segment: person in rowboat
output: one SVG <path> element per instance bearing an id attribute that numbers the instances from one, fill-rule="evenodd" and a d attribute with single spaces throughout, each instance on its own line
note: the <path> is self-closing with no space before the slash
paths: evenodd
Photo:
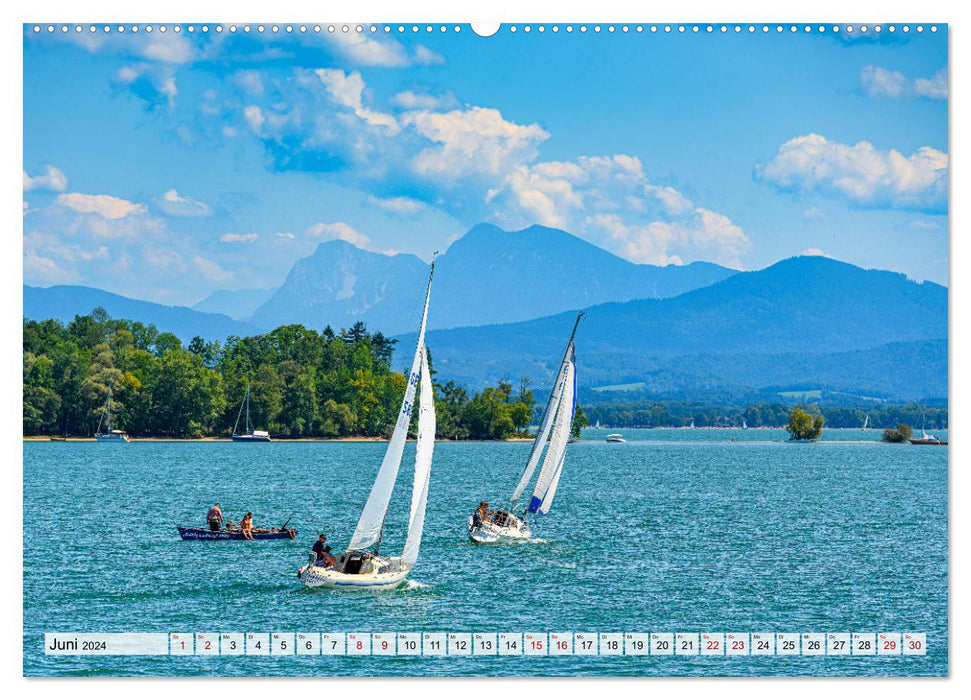
<path id="1" fill-rule="evenodd" d="M 221 529 L 224 518 L 220 508 L 220 504 L 217 502 L 213 507 L 208 510 L 207 515 L 207 520 L 210 531 L 218 531 Z"/>
<path id="2" fill-rule="evenodd" d="M 253 540 L 253 517 L 251 512 L 248 511 L 240 523 L 240 531 L 244 538 L 248 540 Z"/>

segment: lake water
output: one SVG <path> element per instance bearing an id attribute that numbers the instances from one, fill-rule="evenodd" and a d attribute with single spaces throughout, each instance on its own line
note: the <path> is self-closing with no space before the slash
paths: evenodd
<path id="1" fill-rule="evenodd" d="M 439 443 L 436 447 L 424 540 L 409 590 L 380 593 L 304 591 L 295 576 L 318 532 L 326 532 L 336 550 L 346 545 L 386 447 L 384 443 L 135 443 L 124 445 L 60 442 L 24 443 L 24 673 L 28 675 L 946 675 L 947 671 L 947 448 L 856 443 L 879 439 L 879 431 L 826 431 L 824 444 L 785 444 L 782 430 L 625 430 L 626 444 L 604 443 L 605 431 L 586 431 L 588 439 L 570 446 L 556 502 L 537 530 L 544 542 L 502 547 L 469 544 L 464 531 L 467 516 L 482 498 L 497 504 L 509 496 L 529 452 L 529 443 Z M 49 657 L 42 654 L 43 632 L 504 631 L 927 632 L 927 657 L 448 657 Z M 251 509 L 258 525 L 279 525 L 289 518 L 300 534 L 295 542 L 181 542 L 175 524 L 203 525 L 206 510 L 215 500 L 234 521 Z M 383 553 L 393 554 L 403 543 L 414 449 L 410 443 L 387 524 Z"/>

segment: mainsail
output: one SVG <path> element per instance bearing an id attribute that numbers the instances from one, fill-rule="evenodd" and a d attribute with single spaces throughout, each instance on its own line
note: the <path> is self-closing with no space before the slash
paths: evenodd
<path id="1" fill-rule="evenodd" d="M 427 348 L 422 354 L 421 376 L 415 470 L 408 533 L 401 557 L 404 564 L 413 565 L 417 560 L 422 536 L 427 500 L 431 466 L 435 440 L 436 420 L 433 391 L 427 360 Z"/>
<path id="2" fill-rule="evenodd" d="M 434 260 L 430 272 L 419 330 L 416 349 L 404 396 L 393 433 L 377 476 L 349 545 L 350 550 L 366 549 L 379 542 L 383 528 L 385 517 L 401 462 L 409 425 L 411 418 L 416 390 L 420 377 L 426 375 L 428 371 L 421 371 L 424 364 L 424 342 L 431 285 L 434 269 Z"/>
<path id="3" fill-rule="evenodd" d="M 572 343 L 571 343 L 561 390 L 549 446 L 528 508 L 528 512 L 543 515 L 547 513 L 553 500 L 561 473 L 565 457 L 565 451 L 573 424 L 575 401 L 575 362 Z"/>
<path id="4" fill-rule="evenodd" d="M 583 316 L 582 311 L 577 317 L 561 364 L 549 400 L 545 409 L 543 419 L 532 446 L 529 458 L 520 480 L 510 500 L 514 503 L 519 499 L 530 480 L 541 457 L 551 430 L 557 409 L 560 404 L 564 376 L 573 354 L 573 343 L 578 324 Z"/>

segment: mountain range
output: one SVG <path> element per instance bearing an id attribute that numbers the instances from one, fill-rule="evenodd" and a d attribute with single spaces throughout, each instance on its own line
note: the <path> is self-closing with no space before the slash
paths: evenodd
<path id="1" fill-rule="evenodd" d="M 209 313 L 217 313 L 225 315 L 237 320 L 246 320 L 264 303 L 269 299 L 276 290 L 276 288 L 262 289 L 217 290 L 190 308 L 194 310 Z"/>
<path id="2" fill-rule="evenodd" d="M 209 340 L 222 340 L 231 335 L 245 336 L 258 334 L 262 331 L 251 324 L 233 319 L 223 314 L 201 312 L 184 306 L 171 306 L 133 299 L 91 287 L 64 285 L 43 288 L 23 285 L 23 316 L 35 320 L 53 318 L 67 323 L 77 315 L 88 314 L 97 307 L 102 307 L 114 318 L 122 318 L 155 325 L 160 331 L 171 332 L 187 343 L 196 335 Z"/>
<path id="3" fill-rule="evenodd" d="M 814 382 L 835 389 L 872 392 L 900 397 L 947 396 L 948 289 L 930 282 L 917 283 L 898 273 L 865 269 L 823 257 L 795 257 L 758 271 L 738 273 L 714 284 L 667 299 L 601 304 L 586 308 L 577 336 L 578 384 L 589 387 L 635 383 L 657 392 L 681 390 L 701 394 L 711 390 L 751 393 L 770 386 Z M 451 379 L 468 386 L 479 386 L 503 377 L 529 376 L 541 385 L 551 381 L 576 314 L 569 312 L 523 322 L 428 332 L 427 340 L 440 380 Z M 401 338 L 402 353 L 414 342 L 410 334 Z"/>
<path id="4" fill-rule="evenodd" d="M 577 336 L 578 384 L 603 396 L 619 396 L 629 390 L 646 395 L 705 399 L 717 394 L 739 397 L 808 386 L 863 396 L 895 398 L 947 397 L 948 389 L 948 288 L 909 280 L 902 274 L 862 268 L 824 257 L 795 257 L 753 272 L 739 272 L 708 263 L 660 267 L 627 262 L 563 231 L 535 226 L 515 233 L 480 224 L 458 240 L 437 260 L 427 341 L 440 381 L 451 379 L 473 389 L 506 377 L 530 376 L 539 392 L 551 379 L 578 308 L 586 311 Z M 412 254 L 388 255 L 362 250 L 342 241 L 329 241 L 298 262 L 278 289 L 217 292 L 192 309 L 136 300 L 89 287 L 63 286 L 44 288 L 24 286 L 24 316 L 68 320 L 101 305 L 113 316 L 152 323 L 188 342 L 194 335 L 220 340 L 229 335 L 254 335 L 288 323 L 338 330 L 362 319 L 372 329 L 400 337 L 399 352 L 409 355 L 428 270 L 427 264 Z M 252 317 L 242 320 L 217 311 L 241 315 L 252 309 Z"/>
<path id="5" fill-rule="evenodd" d="M 457 240 L 437 260 L 428 328 L 447 328 L 520 321 L 610 301 L 671 297 L 734 275 L 734 270 L 706 262 L 659 267 L 632 263 L 561 230 L 537 226 L 513 233 L 482 223 Z M 359 320 L 390 335 L 414 329 L 421 306 L 413 291 L 424 286 L 428 264 L 409 254 L 388 255 L 359 249 L 341 240 L 322 242 L 312 255 L 297 262 L 281 287 L 251 315 L 250 322 L 267 329 L 289 322 L 319 328 L 328 323 L 336 329 Z"/>

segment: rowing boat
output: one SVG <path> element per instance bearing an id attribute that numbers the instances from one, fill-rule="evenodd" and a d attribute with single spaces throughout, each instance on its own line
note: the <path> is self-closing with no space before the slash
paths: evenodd
<path id="1" fill-rule="evenodd" d="M 180 535 L 183 540 L 242 540 L 246 539 L 239 530 L 222 530 L 214 531 L 204 528 L 196 528 L 177 526 Z M 254 529 L 252 534 L 254 540 L 265 540 L 296 539 L 297 530 L 291 528 L 285 529 L 274 528 L 269 530 L 265 529 Z"/>

